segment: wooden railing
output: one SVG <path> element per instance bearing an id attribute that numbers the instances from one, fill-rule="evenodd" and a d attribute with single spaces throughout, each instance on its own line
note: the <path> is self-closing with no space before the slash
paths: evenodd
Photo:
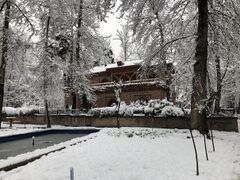
<path id="1" fill-rule="evenodd" d="M 152 82 L 157 81 L 155 82 L 159 81 L 163 81 L 158 78 L 153 78 L 151 79 L 144 79 L 134 80 L 128 81 L 124 81 L 123 84 L 134 83 L 139 83 Z M 90 85 L 92 86 L 104 86 L 109 85 L 113 85 L 116 83 L 113 81 L 109 82 L 99 83 L 94 83 Z"/>

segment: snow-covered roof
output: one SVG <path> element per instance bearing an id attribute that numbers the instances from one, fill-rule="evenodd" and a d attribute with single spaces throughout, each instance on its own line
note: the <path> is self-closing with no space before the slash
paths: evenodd
<path id="1" fill-rule="evenodd" d="M 124 64 L 120 66 L 116 63 L 111 64 L 107 64 L 105 67 L 105 65 L 93 67 L 92 69 L 90 69 L 91 74 L 92 73 L 98 73 L 106 71 L 108 69 L 122 67 L 124 67 L 136 65 L 140 65 L 142 62 L 142 60 L 134 60 L 130 61 L 125 61 L 123 62 Z"/>

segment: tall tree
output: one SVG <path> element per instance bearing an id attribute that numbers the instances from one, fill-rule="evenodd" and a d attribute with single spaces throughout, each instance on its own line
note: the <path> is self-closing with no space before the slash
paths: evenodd
<path id="1" fill-rule="evenodd" d="M 82 69 L 81 64 L 82 63 L 80 58 L 81 46 L 81 38 L 82 34 L 81 33 L 82 27 L 83 6 L 83 0 L 80 0 L 79 3 L 79 8 L 77 14 L 77 29 L 76 46 L 76 55 L 75 53 L 76 57 L 75 60 L 76 64 L 79 69 Z M 72 109 L 76 109 L 76 106 L 77 96 L 75 92 L 76 91 L 72 91 Z M 81 76 L 80 76 L 81 80 L 87 80 Z M 82 96 L 85 97 L 84 101 L 87 101 L 85 95 Z M 82 73 L 80 74 L 82 75 Z"/>
<path id="2" fill-rule="evenodd" d="M 87 76 L 89 74 L 88 70 L 94 66 L 95 62 L 99 62 L 100 59 L 105 57 L 105 49 L 108 48 L 108 44 L 105 38 L 100 36 L 97 30 L 99 27 L 99 18 L 101 19 L 105 17 L 105 12 L 102 8 L 101 2 L 97 3 L 99 1 L 82 1 L 72 2 L 74 7 L 77 3 L 77 8 L 73 8 L 71 14 L 72 20 L 69 19 L 69 21 L 73 21 L 71 29 L 72 48 L 71 52 L 71 56 L 69 62 L 69 69 L 67 74 L 69 81 L 67 89 L 71 95 L 72 101 L 72 108 L 75 109 L 77 104 L 77 97 L 82 97 L 82 102 L 84 106 L 85 109 L 88 109 L 88 103 L 83 103 L 83 102 L 87 102 L 94 101 L 95 97 L 92 89 L 89 83 Z"/>
<path id="3" fill-rule="evenodd" d="M 230 75 L 230 67 L 233 61 L 235 61 L 235 56 L 238 56 L 239 52 L 238 48 L 239 46 L 239 37 L 240 33 L 239 28 L 239 16 L 238 12 L 239 10 L 239 6 L 237 1 L 222 1 L 210 0 L 209 3 L 209 74 L 211 82 L 212 87 L 209 88 L 212 89 L 212 100 L 214 107 L 215 113 L 220 113 L 220 107 L 222 96 L 227 96 L 225 88 L 227 88 L 230 86 L 225 86 L 224 84 L 228 75 Z M 212 65 L 215 64 L 215 67 Z"/>
<path id="4" fill-rule="evenodd" d="M 207 69 L 208 49 L 208 0 L 199 0 L 197 1 L 198 5 L 198 24 L 197 31 L 196 50 L 195 54 L 194 73 L 193 79 L 192 83 L 193 87 L 191 102 L 191 124 L 193 128 L 198 128 L 201 134 L 208 134 L 208 129 L 207 125 L 206 112 L 207 89 L 206 82 Z"/>
<path id="5" fill-rule="evenodd" d="M 49 45 L 48 46 L 49 36 L 49 30 L 51 17 L 50 14 L 48 14 L 46 22 L 46 30 L 45 35 L 44 52 L 45 50 L 44 54 L 45 54 L 43 61 L 43 91 L 44 99 L 45 113 L 47 125 L 47 128 L 50 128 L 51 126 L 51 124 L 49 114 L 48 106 L 47 91 L 47 75 L 48 77 L 47 70 L 47 66 L 46 61 L 48 57 L 47 58 L 47 53 Z"/>
<path id="6" fill-rule="evenodd" d="M 28 63 L 27 58 L 28 55 L 31 50 L 31 46 L 32 44 L 20 33 L 18 33 L 12 32 L 10 37 L 9 35 L 9 49 L 7 67 L 6 65 L 5 85 L 4 106 L 15 107 L 20 107 L 25 105 L 30 101 L 32 101 L 28 98 L 32 96 L 29 94 L 30 84 L 29 79 L 30 75 L 29 73 L 29 69 L 26 67 Z"/>
<path id="7" fill-rule="evenodd" d="M 1 56 L 0 63 L 0 111 L 0 126 L 1 128 L 2 115 L 2 111 L 4 96 L 5 88 L 6 80 L 6 68 L 8 64 L 8 60 L 10 59 L 11 52 L 10 52 L 12 44 L 10 35 L 15 34 L 14 29 L 18 29 L 21 34 L 25 29 L 25 31 L 29 30 L 29 25 L 31 26 L 30 29 L 34 30 L 31 22 L 28 18 L 24 11 L 18 6 L 18 2 L 10 0 L 3 0 L 1 1 L 0 2 L 0 16 L 3 17 L 0 21 L 1 23 L 2 21 L 3 25 L 1 28 L 1 35 L 0 33 L 1 39 L 0 38 L 1 42 L 0 52 Z M 11 22 L 14 22 L 17 28 L 10 27 Z M 32 30 L 31 36 L 33 35 L 33 31 Z"/>
<path id="8" fill-rule="evenodd" d="M 8 55 L 8 45 L 9 33 L 10 15 L 11 1 L 9 0 L 5 0 L 1 5 L 0 10 L 1 10 L 5 7 L 4 17 L 3 26 L 2 40 L 1 51 L 0 69 L 0 127 L 1 129 L 2 115 L 2 110 L 4 97 L 4 93 L 5 75 L 5 71 L 7 63 Z"/>
<path id="9" fill-rule="evenodd" d="M 151 69 L 150 73 L 155 72 L 161 80 L 163 80 L 169 88 L 170 80 L 170 73 L 167 64 L 169 62 L 174 62 L 174 55 L 173 55 L 178 48 L 176 48 L 176 42 L 193 38 L 195 34 L 189 29 L 193 26 L 191 22 L 195 19 L 189 16 L 189 4 L 195 4 L 189 0 L 181 1 L 165 1 L 143 0 L 138 1 L 130 0 L 132 1 L 122 0 L 121 9 L 122 15 L 127 17 L 129 25 L 132 29 L 134 33 L 136 39 L 142 47 L 142 51 L 144 52 L 143 75 L 148 77 L 148 73 L 147 69 Z M 168 87 L 168 99 L 172 98 L 171 97 L 171 93 Z"/>

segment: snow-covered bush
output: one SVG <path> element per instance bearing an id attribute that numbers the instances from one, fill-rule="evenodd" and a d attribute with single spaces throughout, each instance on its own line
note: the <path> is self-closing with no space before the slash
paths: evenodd
<path id="1" fill-rule="evenodd" d="M 95 108 L 92 109 L 92 112 L 94 116 L 106 117 L 107 116 L 114 116 L 116 112 L 117 108 L 116 110 L 116 104 L 115 106 L 109 107 Z"/>
<path id="2" fill-rule="evenodd" d="M 161 115 L 166 117 L 167 116 L 178 116 L 176 117 L 180 116 L 184 116 L 184 113 L 181 108 L 180 108 L 173 106 L 165 106 L 162 110 Z"/>
<path id="3" fill-rule="evenodd" d="M 133 116 L 136 114 L 154 115 L 167 116 L 184 116 L 184 113 L 181 108 L 176 107 L 173 103 L 168 101 L 165 99 L 162 100 L 158 99 L 154 99 L 156 100 L 151 100 L 147 103 L 146 103 L 139 101 L 133 102 L 129 105 L 127 105 L 123 100 L 121 103 L 119 111 L 119 115 L 122 116 Z M 93 115 L 96 116 L 106 117 L 107 116 L 115 116 L 117 112 L 117 108 L 116 104 L 112 104 L 114 105 L 111 107 L 93 108 L 92 111 Z"/>
<path id="4" fill-rule="evenodd" d="M 191 113 L 191 109 L 185 109 L 184 107 L 184 114 L 186 115 L 190 115 Z"/>
<path id="5" fill-rule="evenodd" d="M 32 115 L 39 112 L 40 111 L 36 108 L 34 107 L 22 107 L 18 108 L 8 107 L 3 107 L 2 112 L 4 114 L 6 114 L 6 116 L 12 116 L 27 115 Z"/>
<path id="6" fill-rule="evenodd" d="M 119 114 L 121 116 L 133 116 L 133 114 L 139 114 L 143 113 L 145 107 L 138 102 L 129 104 L 131 105 L 127 105 L 123 100 L 120 105 Z M 117 111 L 117 105 L 115 104 L 112 105 L 114 106 L 109 107 L 93 108 L 92 111 L 93 115 L 96 116 L 106 117 L 107 116 L 112 116 L 116 115 Z"/>
<path id="7" fill-rule="evenodd" d="M 106 117 L 107 116 L 115 116 L 117 112 L 117 108 L 118 109 L 116 104 L 114 104 L 110 107 L 108 107 L 94 108 L 93 107 L 92 112 L 94 116 Z M 126 104 L 125 102 L 121 102 L 119 111 L 119 115 L 122 116 L 125 114 L 127 105 Z"/>
<path id="8" fill-rule="evenodd" d="M 125 109 L 123 113 L 122 111 L 122 115 L 125 116 L 133 116 L 135 107 L 133 103 L 129 104 L 131 105 L 126 105 L 126 103 L 124 103 L 124 107 L 122 107 L 124 109 Z M 121 106 L 120 105 L 120 110 L 121 110 Z"/>
<path id="9" fill-rule="evenodd" d="M 136 102 L 132 102 L 131 105 L 132 103 L 133 113 L 134 114 L 143 114 L 144 113 L 144 109 L 147 104 L 146 102 L 137 100 Z"/>
<path id="10" fill-rule="evenodd" d="M 160 101 L 160 105 L 159 108 L 164 108 L 166 106 L 173 106 L 174 105 L 173 102 L 171 102 L 165 99 L 164 99 Z"/>
<path id="11" fill-rule="evenodd" d="M 148 104 L 147 105 L 144 109 L 144 113 L 147 115 L 157 115 L 161 114 L 162 109 L 167 106 L 173 106 L 173 103 L 168 101 L 165 99 L 161 100 L 159 99 L 155 99 L 153 100 L 149 100 Z"/>
<path id="12" fill-rule="evenodd" d="M 144 114 L 147 115 L 155 115 L 155 112 L 154 107 L 152 107 L 146 106 L 144 109 Z"/>

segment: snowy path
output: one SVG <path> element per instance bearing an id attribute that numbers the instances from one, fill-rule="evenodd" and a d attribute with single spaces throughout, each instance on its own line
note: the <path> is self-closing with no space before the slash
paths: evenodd
<path id="1" fill-rule="evenodd" d="M 21 167 L 9 172 L 0 172 L 0 179 L 3 180 L 58 180 L 69 180 L 69 169 L 73 166 L 75 173 L 75 179 L 82 180 L 80 179 L 89 180 L 95 179 L 98 180 L 149 180 L 201 180 L 240 180 L 240 133 L 214 132 L 216 137 L 216 151 L 214 154 L 211 149 L 211 142 L 208 140 L 209 154 L 210 161 L 206 161 L 204 152 L 203 139 L 195 132 L 196 139 L 200 161 L 200 177 L 195 176 L 195 165 L 193 149 L 191 139 L 186 138 L 189 134 L 187 130 L 168 130 L 160 129 L 156 130 L 136 128 L 121 128 L 120 132 L 116 129 L 105 129 L 98 133 L 98 137 L 92 140 L 73 146 L 67 148 L 59 152 L 53 153 L 23 167 Z"/>

